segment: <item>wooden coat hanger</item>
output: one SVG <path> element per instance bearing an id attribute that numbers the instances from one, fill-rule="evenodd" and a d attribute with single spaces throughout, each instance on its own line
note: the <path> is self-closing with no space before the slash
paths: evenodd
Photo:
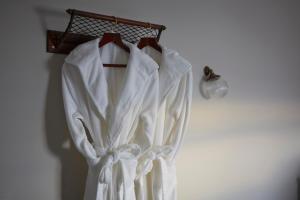
<path id="1" fill-rule="evenodd" d="M 162 53 L 162 49 L 160 45 L 158 43 L 157 39 L 153 37 L 144 37 L 142 38 L 141 38 L 137 46 L 138 46 L 139 49 L 141 49 L 145 47 L 145 46 L 149 46 L 153 48 L 161 53 Z M 151 31 L 151 23 L 149 23 L 149 27 Z"/>
<path id="2" fill-rule="evenodd" d="M 130 51 L 129 47 L 124 44 L 121 37 L 120 33 L 115 33 L 113 29 L 113 27 L 111 31 L 112 32 L 105 32 L 102 37 L 99 43 L 99 48 L 104 46 L 105 45 L 112 42 L 113 43 L 120 47 L 120 48 L 124 50 L 128 53 L 130 53 Z M 124 64 L 103 64 L 104 67 L 125 67 L 128 65 Z M 115 25 L 117 25 L 117 19 L 115 16 Z"/>
<path id="3" fill-rule="evenodd" d="M 157 38 L 149 37 L 143 37 L 145 38 L 141 38 L 138 44 L 138 48 L 141 49 L 145 47 L 145 46 L 149 46 L 153 48 L 161 53 L 162 53 L 162 49 L 158 43 L 156 39 Z"/>

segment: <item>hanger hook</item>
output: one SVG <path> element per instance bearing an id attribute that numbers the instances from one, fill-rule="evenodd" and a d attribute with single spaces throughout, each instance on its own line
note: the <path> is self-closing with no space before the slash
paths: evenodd
<path id="1" fill-rule="evenodd" d="M 112 16 L 114 19 L 113 26 L 111 28 L 111 32 L 113 33 L 116 31 L 114 31 L 117 24 L 118 24 L 118 20 L 117 17 L 113 16 Z"/>
<path id="2" fill-rule="evenodd" d="M 152 35 L 152 25 L 149 21 L 148 24 L 149 25 L 148 28 L 150 36 L 149 37 L 153 36 Z"/>

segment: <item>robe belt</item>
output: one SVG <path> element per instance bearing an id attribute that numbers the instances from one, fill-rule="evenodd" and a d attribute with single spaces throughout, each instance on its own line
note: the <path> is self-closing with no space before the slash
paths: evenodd
<path id="1" fill-rule="evenodd" d="M 145 175 L 149 173 L 152 169 L 153 165 L 153 161 L 162 158 L 167 160 L 169 156 L 168 156 L 173 150 L 174 149 L 170 146 L 168 145 L 165 145 L 161 146 L 154 146 L 140 157 L 139 164 L 137 168 L 137 173 L 136 180 Z"/>
<path id="2" fill-rule="evenodd" d="M 97 155 L 100 159 L 98 166 L 99 166 L 99 182 L 108 184 L 109 183 L 110 183 L 112 179 L 112 175 L 113 165 L 117 163 L 118 161 L 123 160 L 137 159 L 141 151 L 139 145 L 135 144 L 125 144 L 127 145 L 122 145 L 116 148 L 109 149 L 100 147 L 94 145 Z"/>

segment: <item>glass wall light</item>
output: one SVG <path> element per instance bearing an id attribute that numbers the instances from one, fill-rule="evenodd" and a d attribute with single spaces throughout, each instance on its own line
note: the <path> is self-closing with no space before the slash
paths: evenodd
<path id="1" fill-rule="evenodd" d="M 200 92 L 205 99 L 215 99 L 222 98 L 227 95 L 229 87 L 227 82 L 219 75 L 215 74 L 212 69 L 207 66 L 205 66 L 203 72 L 204 72 L 200 82 Z"/>

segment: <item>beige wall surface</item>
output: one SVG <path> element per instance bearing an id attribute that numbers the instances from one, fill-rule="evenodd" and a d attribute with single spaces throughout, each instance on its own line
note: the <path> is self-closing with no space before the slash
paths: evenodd
<path id="1" fill-rule="evenodd" d="M 179 200 L 296 200 L 296 178 L 300 173 L 300 11 L 300 0 L 239 0 L 161 1 L 157 0 L 149 1 L 67 0 L 63 1 L 53 0 L 44 1 L 32 0 L 1 0 L 0 5 L 0 88 L 1 94 L 0 113 L 1 134 L 0 147 L 0 200 L 82 200 L 86 171 L 85 161 L 74 148 L 69 148 L 70 144 L 63 111 L 60 83 L 60 69 L 65 56 L 45 53 L 46 29 L 63 30 L 68 22 L 68 15 L 63 11 L 68 8 L 73 8 L 147 21 L 165 24 L 168 30 L 162 34 L 161 44 L 176 50 L 193 64 L 194 91 L 190 125 L 177 160 Z M 201 97 L 198 89 L 202 67 L 206 64 L 210 65 L 227 80 L 230 86 L 230 92 L 225 99 L 207 101 Z"/>

